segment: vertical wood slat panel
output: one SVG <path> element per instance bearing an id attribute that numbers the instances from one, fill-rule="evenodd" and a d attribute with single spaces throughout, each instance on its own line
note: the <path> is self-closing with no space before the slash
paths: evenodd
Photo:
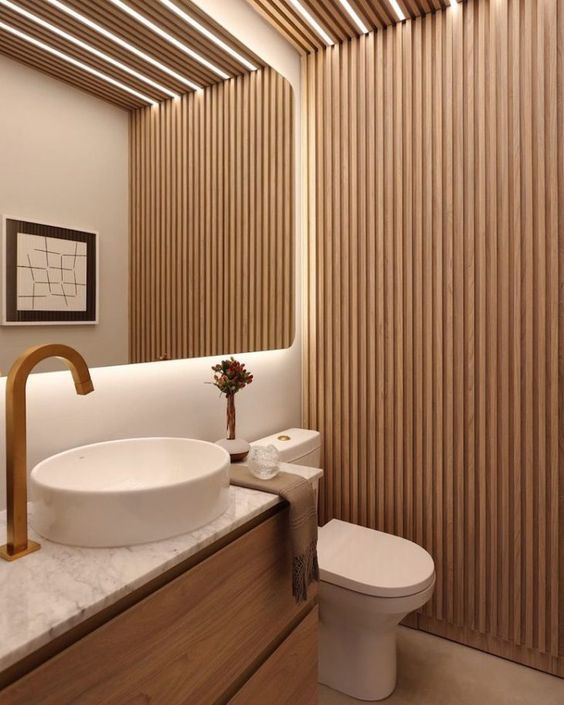
<path id="1" fill-rule="evenodd" d="M 561 415 L 552 422 L 553 433 L 559 437 L 558 449 L 551 449 L 552 468 L 564 467 L 564 425 L 561 420 L 564 416 L 564 226 L 564 219 L 559 209 L 555 212 L 553 207 L 550 222 L 552 226 L 555 220 L 559 235 L 557 243 L 551 243 L 551 254 L 554 258 L 552 266 L 556 271 L 552 280 L 552 287 L 558 291 L 556 302 L 551 295 L 551 305 L 557 305 L 557 317 L 552 310 L 551 328 L 553 332 L 551 355 L 557 357 L 558 379 L 552 381 L 552 403 L 557 404 Z M 557 135 L 564 135 L 564 1 L 559 0 L 557 7 L 556 37 L 551 40 L 552 54 L 555 60 L 548 78 L 554 78 L 553 72 L 556 72 L 557 88 L 557 104 L 552 114 L 551 125 L 556 127 Z M 550 504 L 551 523 L 551 562 L 562 567 L 564 563 L 564 483 L 554 471 L 552 477 Z M 559 206 L 564 202 L 564 144 L 561 138 L 557 140 L 557 154 L 558 164 L 551 169 L 551 195 Z M 551 574 L 551 612 L 564 615 L 564 590 L 562 584 L 562 570 Z M 564 656 L 564 644 L 559 638 L 560 634 L 552 634 L 551 650 Z M 557 185 L 552 181 L 557 174 Z M 553 540 L 556 532 L 557 539 Z"/>
<path id="2" fill-rule="evenodd" d="M 564 648 L 560 636 L 563 585 L 561 571 L 564 484 L 559 465 L 560 402 L 559 373 L 563 367 L 562 284 L 564 161 L 561 136 L 564 125 L 564 0 L 469 0 L 464 4 L 304 57 L 308 202 L 304 415 L 306 424 L 323 432 L 325 480 L 320 500 L 321 520 L 340 517 L 408 537 L 427 547 L 435 559 L 438 578 L 434 598 L 417 617 L 418 627 L 563 676 Z"/>
<path id="3" fill-rule="evenodd" d="M 130 340 L 130 360 L 134 362 L 190 357 L 289 347 L 294 335 L 293 237 L 293 95 L 287 83 L 276 71 L 266 68 L 153 107 L 131 112 Z"/>

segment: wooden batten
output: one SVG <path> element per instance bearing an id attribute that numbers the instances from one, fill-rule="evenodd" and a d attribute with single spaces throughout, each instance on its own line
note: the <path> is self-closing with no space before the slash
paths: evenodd
<path id="1" fill-rule="evenodd" d="M 250 4 L 293 44 L 303 55 L 327 47 L 324 40 L 289 0 L 247 0 Z M 339 0 L 300 0 L 302 6 L 316 21 L 334 42 L 345 42 L 352 38 L 358 37 L 361 33 L 358 26 Z M 390 0 L 354 0 L 351 4 L 360 20 L 369 31 L 383 29 L 400 21 L 393 4 Z M 399 0 L 398 4 L 405 18 L 411 19 L 449 7 L 451 0 Z"/>
<path id="2" fill-rule="evenodd" d="M 305 289 L 305 424 L 322 432 L 325 476 L 320 500 L 322 522 L 337 517 L 410 538 L 427 548 L 435 559 L 438 577 L 434 597 L 418 618 L 419 627 L 554 673 L 564 674 L 561 558 L 564 520 L 559 440 L 563 427 L 559 403 L 564 328 L 559 323 L 560 308 L 564 171 L 562 152 L 564 81 L 563 0 L 471 1 L 307 56 L 303 61 L 307 141 L 308 238 Z"/>
<path id="3" fill-rule="evenodd" d="M 18 0 L 17 6 L 118 62 L 136 71 L 160 86 L 154 86 L 89 51 L 19 12 L 4 6 L 0 8 L 0 20 L 10 27 L 44 44 L 137 91 L 151 100 L 164 101 L 170 98 L 170 91 L 181 94 L 194 90 L 185 81 L 205 87 L 248 72 L 250 64 L 259 68 L 265 65 L 261 59 L 188 0 L 176 0 L 175 5 L 239 54 L 237 58 L 179 17 L 158 0 L 130 0 L 125 4 L 201 57 L 202 61 L 167 40 L 120 8 L 106 0 L 66 0 L 65 5 L 89 21 L 118 37 L 166 67 L 168 72 L 97 31 L 79 19 L 48 3 L 35 0 Z M 77 67 L 20 37 L 0 27 L 0 52 L 124 108 L 135 109 L 148 104 L 146 100 L 108 82 L 102 78 Z"/>

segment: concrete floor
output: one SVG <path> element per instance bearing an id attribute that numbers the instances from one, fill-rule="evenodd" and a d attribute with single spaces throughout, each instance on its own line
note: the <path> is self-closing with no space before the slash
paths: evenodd
<path id="1" fill-rule="evenodd" d="M 395 692 L 383 702 L 387 705 L 564 705 L 564 680 L 540 672 L 482 652 L 416 630 L 400 627 L 398 638 L 398 682 Z M 357 705 L 361 702 L 348 697 L 324 686 L 319 686 L 319 705 Z"/>

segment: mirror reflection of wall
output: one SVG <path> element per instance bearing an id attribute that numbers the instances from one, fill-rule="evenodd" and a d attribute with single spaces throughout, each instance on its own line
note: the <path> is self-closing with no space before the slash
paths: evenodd
<path id="1" fill-rule="evenodd" d="M 293 284 L 292 129 L 292 95 L 289 83 L 273 70 L 265 68 L 210 87 L 201 94 L 193 93 L 155 107 L 136 110 L 131 117 L 132 206 L 131 211 L 131 278 L 130 321 L 132 362 L 137 362 L 289 347 L 293 338 Z"/>
<path id="2" fill-rule="evenodd" d="M 0 93 L 2 105 L 10 108 L 0 110 L 0 214 L 4 217 L 82 231 L 99 232 L 98 324 L 46 323 L 39 325 L 0 325 L 0 369 L 4 374 L 18 355 L 29 346 L 52 342 L 66 343 L 83 352 L 90 365 L 99 366 L 126 363 L 128 359 L 128 116 L 126 111 L 0 55 Z M 3 308 L 6 302 L 5 249 L 5 232 L 0 252 L 0 296 Z M 60 363 L 49 361 L 36 370 L 60 369 Z M 37 269 L 35 273 L 38 279 L 44 274 Z M 55 256 L 50 256 L 50 264 L 55 264 Z"/>
<path id="3" fill-rule="evenodd" d="M 143 83 L 100 59 L 92 59 L 97 69 L 134 89 L 128 93 L 50 56 L 20 37 L 4 31 L 0 66 L 2 103 L 11 107 L 0 114 L 0 211 L 4 224 L 0 260 L 2 312 L 0 330 L 0 368 L 4 373 L 23 350 L 32 345 L 58 341 L 78 348 L 92 367 L 138 362 L 289 347 L 294 335 L 293 95 L 288 83 L 190 3 L 197 19 L 237 50 L 238 59 L 188 28 L 184 37 L 217 71 L 189 59 L 139 25 L 127 23 L 127 31 L 168 69 L 168 73 L 139 58 L 133 63 L 153 83 Z M 82 33 L 82 39 L 127 65 L 133 58 L 120 44 L 102 43 L 99 35 L 57 10 L 57 24 L 70 34 Z M 76 263 L 89 236 L 96 238 L 97 252 L 84 281 Z M 112 33 L 120 26 L 120 17 L 101 16 L 94 1 L 79 10 Z M 5 21 L 36 40 L 44 30 L 10 10 Z M 63 39 L 43 32 L 41 40 L 70 55 L 77 49 Z M 88 296 L 74 296 L 78 286 L 90 287 Z M 48 361 L 37 370 L 59 369 L 57 362 Z M 175 31 L 181 39 L 185 30 L 178 23 Z M 46 8 L 33 6 L 40 19 Z"/>

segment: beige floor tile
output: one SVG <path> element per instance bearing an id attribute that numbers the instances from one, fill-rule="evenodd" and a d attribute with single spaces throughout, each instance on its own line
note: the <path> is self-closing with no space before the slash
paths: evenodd
<path id="1" fill-rule="evenodd" d="M 387 705 L 564 705 L 564 680 L 513 663 L 416 630 L 400 627 L 398 639 L 398 684 L 394 693 L 383 702 Z M 358 705 L 360 701 L 352 699 L 324 686 L 319 687 L 319 705 Z"/>

